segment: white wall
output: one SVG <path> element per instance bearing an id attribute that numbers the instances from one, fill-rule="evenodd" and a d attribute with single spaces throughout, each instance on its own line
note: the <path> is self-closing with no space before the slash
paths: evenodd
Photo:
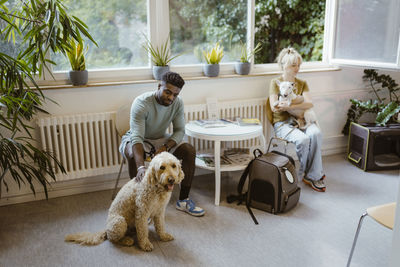
<path id="1" fill-rule="evenodd" d="M 323 154 L 339 153 L 345 151 L 346 139 L 341 133 L 342 128 L 346 120 L 346 116 L 350 98 L 374 98 L 362 82 L 362 69 L 343 68 L 339 71 L 300 73 L 298 77 L 307 80 L 311 91 L 315 108 L 324 137 Z M 131 101 L 138 95 L 146 91 L 154 90 L 158 87 L 155 83 L 94 87 L 87 87 L 68 89 L 46 90 L 45 94 L 59 104 L 48 103 L 46 109 L 53 115 L 114 111 L 124 104 Z M 213 78 L 197 80 L 187 80 L 181 94 L 185 104 L 205 103 L 207 97 L 216 97 L 220 101 L 267 97 L 270 80 L 276 76 L 265 76 L 229 78 Z M 113 187 L 116 175 L 109 175 L 86 178 L 56 183 L 51 186 L 49 196 L 54 197 L 99 190 L 109 189 Z M 14 181 L 9 180 L 10 191 L 6 193 L 3 185 L 0 205 L 4 205 L 38 199 L 43 199 L 43 195 L 40 191 L 40 186 L 36 187 L 39 192 L 35 198 L 28 187 L 18 188 Z M 393 78 L 400 81 L 400 73 L 390 72 Z"/>

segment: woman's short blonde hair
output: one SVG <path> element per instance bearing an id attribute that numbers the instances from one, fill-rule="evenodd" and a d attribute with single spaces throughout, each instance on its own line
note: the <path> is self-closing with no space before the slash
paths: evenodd
<path id="1" fill-rule="evenodd" d="M 302 57 L 301 56 L 294 48 L 293 48 L 290 47 L 282 49 L 277 58 L 277 62 L 279 66 L 281 69 L 282 70 L 288 66 L 295 64 L 297 64 L 301 65 L 302 61 Z"/>

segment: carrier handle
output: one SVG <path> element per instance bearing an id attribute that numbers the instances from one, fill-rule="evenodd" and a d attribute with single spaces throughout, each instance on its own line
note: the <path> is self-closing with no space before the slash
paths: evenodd
<path id="1" fill-rule="evenodd" d="M 349 159 L 358 164 L 362 158 L 362 156 L 359 157 L 358 160 L 355 159 L 351 157 L 352 153 L 351 151 L 348 156 L 348 160 Z"/>
<path id="2" fill-rule="evenodd" d="M 261 150 L 257 148 L 257 150 L 256 148 L 253 152 L 254 158 L 261 157 L 259 156 L 263 155 L 262 151 Z"/>

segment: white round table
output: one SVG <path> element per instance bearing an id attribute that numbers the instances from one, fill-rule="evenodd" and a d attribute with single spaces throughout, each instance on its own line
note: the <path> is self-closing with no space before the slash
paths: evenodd
<path id="1" fill-rule="evenodd" d="M 196 159 L 196 166 L 215 171 L 215 205 L 219 205 L 220 201 L 221 171 L 230 171 L 243 170 L 247 165 L 243 165 L 225 166 L 221 167 L 220 161 L 221 151 L 220 152 L 221 141 L 237 141 L 255 138 L 259 138 L 263 154 L 265 152 L 266 144 L 265 138 L 263 133 L 263 129 L 261 125 L 245 126 L 240 126 L 232 123 L 222 127 L 210 128 L 206 128 L 198 125 L 193 122 L 188 122 L 185 127 L 185 131 L 186 135 L 192 137 L 204 140 L 214 141 L 214 159 L 215 163 L 213 167 L 202 164 Z"/>

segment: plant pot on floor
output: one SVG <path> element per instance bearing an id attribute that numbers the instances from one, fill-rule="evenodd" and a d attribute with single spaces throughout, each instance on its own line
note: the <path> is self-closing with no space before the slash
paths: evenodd
<path id="1" fill-rule="evenodd" d="M 235 72 L 240 75 L 248 75 L 250 71 L 251 67 L 251 63 L 249 62 L 235 62 Z"/>
<path id="2" fill-rule="evenodd" d="M 88 83 L 88 74 L 87 70 L 80 71 L 76 71 L 73 70 L 69 71 L 69 79 L 74 86 L 85 85 Z"/>
<path id="3" fill-rule="evenodd" d="M 205 76 L 210 77 L 217 77 L 219 74 L 220 67 L 219 64 L 205 64 L 203 67 L 203 71 L 205 75 Z"/>
<path id="4" fill-rule="evenodd" d="M 153 66 L 153 76 L 155 80 L 161 80 L 162 75 L 167 72 L 169 71 L 169 66 Z"/>

